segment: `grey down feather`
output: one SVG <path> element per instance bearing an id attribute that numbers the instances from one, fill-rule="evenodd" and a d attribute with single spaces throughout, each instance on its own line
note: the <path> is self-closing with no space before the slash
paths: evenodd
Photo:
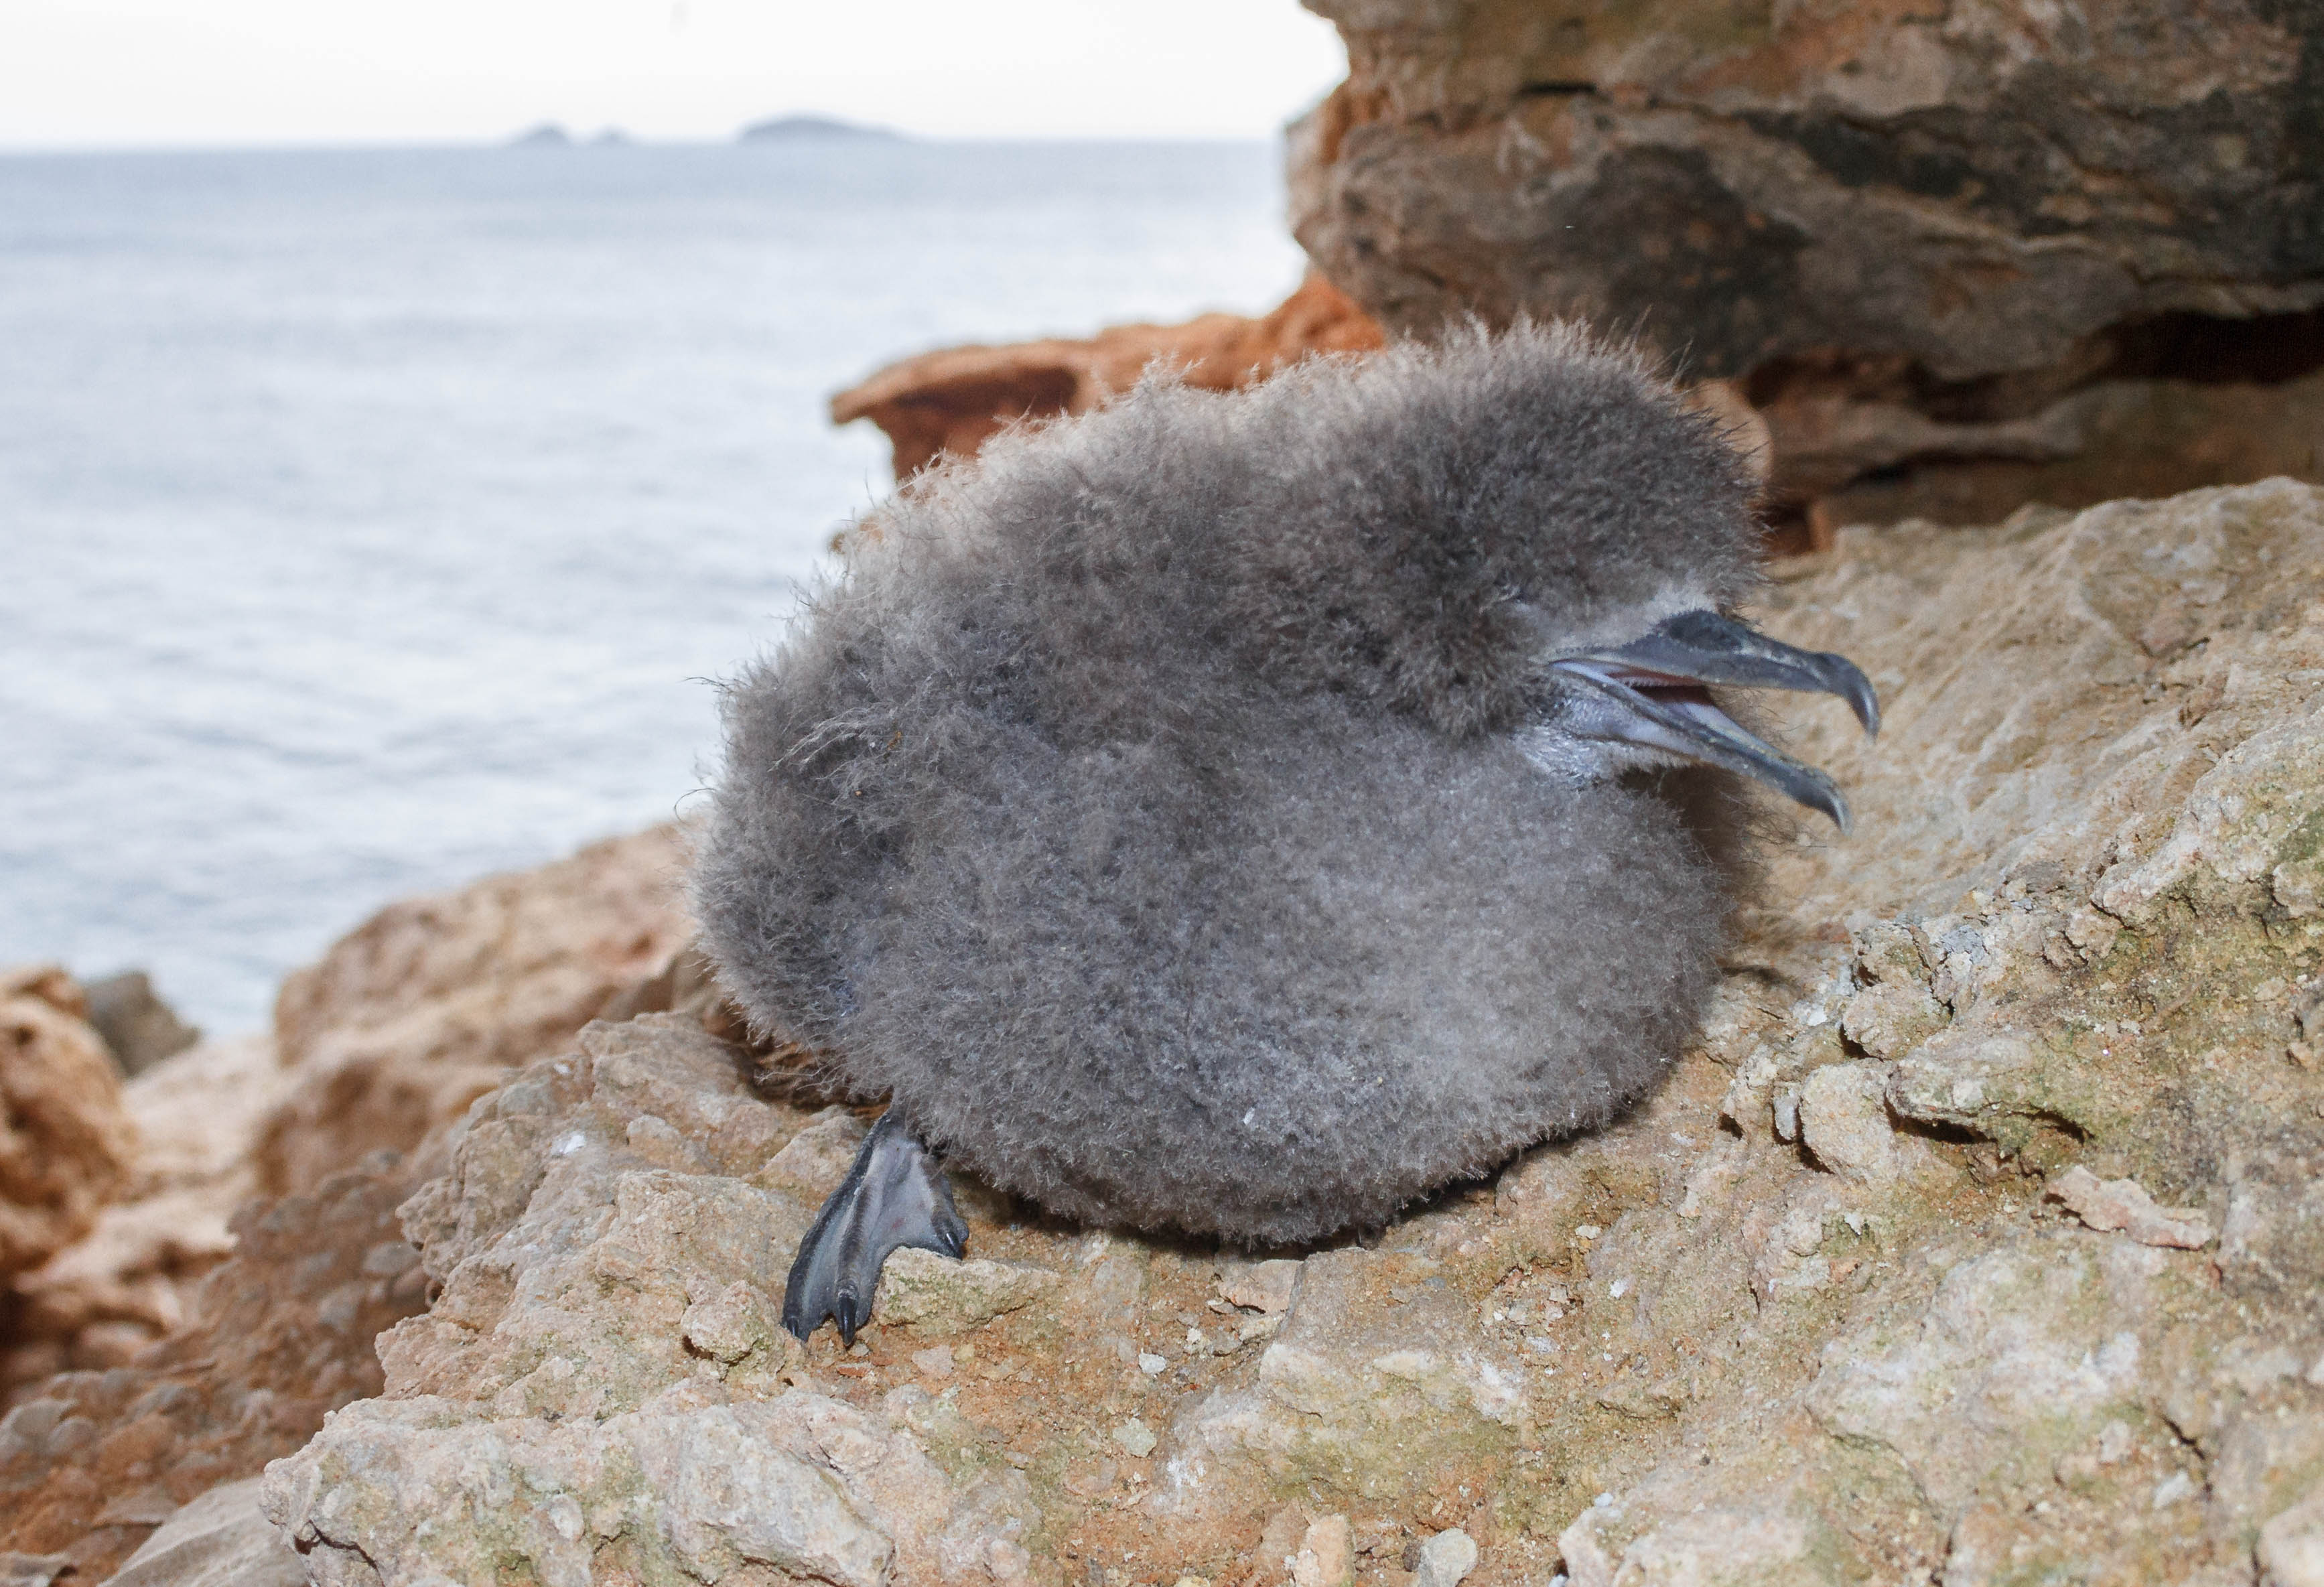
<path id="1" fill-rule="evenodd" d="M 697 856 L 694 902 L 721 976 L 761 1029 L 819 1050 L 847 1090 L 892 1102 L 948 1162 L 1073 1219 L 1286 1242 L 1385 1221 L 1403 1204 L 1536 1141 L 1599 1125 L 1653 1082 L 1698 1022 L 1747 848 L 1740 780 L 1702 768 L 1582 783 L 1547 774 L 1516 745 L 1543 632 L 1578 640 L 1639 626 L 1679 600 L 1725 608 L 1752 587 L 1758 542 L 1740 460 L 1637 361 L 1564 328 L 1526 328 L 1300 365 L 1246 392 L 1214 395 L 1155 377 L 1095 414 L 1020 429 L 908 484 L 860 535 L 847 567 L 808 599 L 779 652 L 748 668 L 724 692 L 727 750 Z"/>

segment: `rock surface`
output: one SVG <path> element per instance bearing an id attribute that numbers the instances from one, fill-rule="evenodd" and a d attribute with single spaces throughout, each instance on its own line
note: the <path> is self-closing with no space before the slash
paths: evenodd
<path id="1" fill-rule="evenodd" d="M 305 1188 L 374 1149 L 409 1151 L 519 1066 L 557 1049 L 612 1001 L 661 969 L 691 936 L 676 887 L 684 855 L 676 829 L 661 827 L 593 844 L 568 858 L 527 872 L 493 876 L 452 892 L 392 903 L 334 946 L 321 961 L 288 977 L 276 1001 L 275 1034 L 282 1064 L 301 1072 L 298 1088 L 265 1126 L 256 1154 L 261 1183 L 272 1195 Z"/>
<path id="2" fill-rule="evenodd" d="M 1209 390 L 1231 390 L 1309 354 L 1368 351 L 1382 345 L 1379 328 L 1326 280 L 1313 273 L 1289 299 L 1262 318 L 1214 313 L 1176 326 L 1132 325 L 1110 328 L 1089 339 L 1052 339 L 1000 346 L 969 346 L 927 353 L 887 366 L 831 400 L 835 424 L 869 418 L 890 437 L 896 478 L 903 481 L 945 453 L 971 457 L 991 435 L 1019 420 L 1085 412 L 1131 385 L 1155 362 L 1182 371 L 1188 384 Z"/>
<path id="3" fill-rule="evenodd" d="M 383 1339 L 386 1396 L 338 1412 L 304 1452 L 270 1470 L 266 1509 L 309 1556 L 310 1580 L 331 1582 L 465 1579 L 520 1567 L 542 1582 L 775 1579 L 753 1572 L 794 1573 L 836 1583 L 1020 1578 L 1028 1558 L 1021 1538 L 1039 1522 L 1024 1476 L 982 1452 L 952 1406 L 908 1383 L 868 1397 L 879 1376 L 843 1361 L 823 1377 L 776 1321 L 785 1265 L 814 1212 L 808 1196 L 761 1182 L 761 1172 L 812 1119 L 752 1093 L 744 1056 L 680 1015 L 657 1014 L 585 1030 L 577 1052 L 540 1064 L 476 1105 L 454 1153 L 452 1172 L 413 1198 L 406 1220 L 442 1293 L 432 1309 Z"/>
<path id="4" fill-rule="evenodd" d="M 129 970 L 91 981 L 84 984 L 88 1022 L 97 1029 L 124 1075 L 134 1076 L 156 1063 L 196 1045 L 201 1031 L 187 1025 L 156 992 L 145 971 Z"/>
<path id="5" fill-rule="evenodd" d="M 2015 0 L 1960 11 L 1830 5 L 1752 10 L 1702 0 L 1624 12 L 1524 0 L 1308 0 L 1347 38 L 1351 77 L 1303 125 L 1295 159 L 1294 228 L 1327 275 L 1396 328 L 1426 333 L 1461 312 L 1575 311 L 1610 325 L 1654 305 L 1708 374 L 1738 375 L 1774 357 L 1845 348 L 1904 355 L 1945 382 L 2060 365 L 2096 333 L 2175 311 L 2233 317 L 2304 311 L 2324 301 L 2324 120 L 2316 94 L 2324 23 L 2310 8 L 2240 0 L 2199 7 L 2176 0 L 2121 0 L 2093 18 Z"/>
<path id="6" fill-rule="evenodd" d="M 0 1365 L 0 1407 L 24 1384 L 61 1370 L 119 1366 L 188 1322 L 200 1280 L 233 1251 L 232 1214 L 259 1187 L 251 1153 L 261 1122 L 287 1092 L 294 1078 L 278 1065 L 271 1039 L 257 1036 L 207 1043 L 160 1061 L 128 1081 L 121 1093 L 138 1145 L 119 1198 L 100 1211 L 85 1236 L 14 1280 L 10 1331 Z"/>
<path id="7" fill-rule="evenodd" d="M 233 1221 L 234 1255 L 202 1281 L 190 1324 L 121 1367 L 54 1376 L 21 1398 L 0 1422 L 0 1552 L 64 1559 L 84 1580 L 101 1581 L 186 1503 L 224 1483 L 257 1475 L 266 1461 L 298 1450 L 332 1407 L 377 1393 L 383 1382 L 374 1337 L 427 1302 L 426 1277 L 397 1226 L 394 1209 L 410 1192 L 410 1168 L 381 1153 L 300 1195 L 246 1204 Z"/>
<path id="8" fill-rule="evenodd" d="M 0 1444 L 0 1548 L 20 1536 L 88 1574 L 112 1565 L 179 1501 L 300 1445 L 331 1407 L 376 1392 L 381 1380 L 371 1336 L 424 1304 L 425 1281 L 390 1213 L 413 1185 L 444 1165 L 434 1146 L 474 1097 L 608 1007 L 683 1006 L 697 1023 L 729 1030 L 732 1019 L 685 962 L 686 923 L 674 898 L 679 842 L 668 828 L 601 844 L 532 872 L 491 878 L 455 893 L 392 905 L 287 983 L 279 1011 L 281 1035 L 208 1042 L 160 1061 L 122 1086 L 102 1063 L 129 1131 L 106 1207 L 59 1225 L 65 1244 L 10 1284 L 0 1353 L 0 1407 L 27 1411 L 20 1443 Z M 61 971 L 14 973 L 5 988 L 33 997 L 43 1029 L 80 1030 L 81 1071 L 97 1075 L 102 1048 L 78 1020 L 81 992 Z M 301 1192 L 272 1204 L 250 1199 L 289 1185 Z M 381 1146 L 411 1149 L 400 1164 L 373 1158 Z M 125 1445 L 115 1435 L 124 1420 L 143 1429 Z"/>
<path id="9" fill-rule="evenodd" d="M 1574 315 L 1639 333 L 1701 374 L 1738 380 L 1775 432 L 1775 496 L 1795 506 L 1859 485 L 1827 510 L 1837 522 L 1925 513 L 1976 523 L 2029 499 L 2070 506 L 2286 473 L 2320 479 L 2324 356 L 2324 12 L 2262 1 L 2121 0 L 2093 12 L 2018 0 L 1965 8 L 1833 5 L 1741 8 L 1716 0 L 1615 10 L 1526 0 L 1306 0 L 1346 37 L 1351 77 L 1293 132 L 1294 228 L 1322 271 L 1391 328 L 1426 335 L 1458 316 Z"/>
<path id="10" fill-rule="evenodd" d="M 0 973 L 0 1282 L 35 1266 L 89 1232 L 101 1207 L 124 1188 L 136 1146 L 135 1130 L 123 1104 L 120 1077 L 101 1039 L 85 1020 L 87 1005 L 79 986 L 55 966 L 35 966 Z"/>
<path id="11" fill-rule="evenodd" d="M 1780 817 L 1765 901 L 1744 920 L 1713 1019 L 1655 1098 L 1611 1130 L 1531 1152 L 1489 1184 L 1454 1188 L 1364 1246 L 1272 1260 L 1054 1225 L 962 1182 L 974 1263 L 953 1276 L 986 1302 L 936 1319 L 883 1311 L 846 1353 L 827 1330 L 802 1349 L 774 1324 L 784 1267 L 858 1121 L 754 1096 L 746 1057 L 678 1014 L 601 1026 L 475 1106 L 440 1176 L 404 1213 L 442 1298 L 384 1339 L 385 1394 L 343 1410 L 264 1489 L 318 1582 L 399 1582 L 523 1570 L 540 1582 L 1171 1582 L 1536 1584 L 1562 1567 L 1576 1585 L 1894 1581 L 2244 1583 L 2311 1580 L 2324 1510 L 2324 1078 L 2306 1044 L 2324 1014 L 2324 492 L 2281 483 L 1963 531 L 1849 531 L 1837 555 L 1783 568 L 1762 615 L 1786 640 L 1855 655 L 1884 692 L 1885 732 L 1868 748 L 1831 701 L 1798 705 L 1792 742 L 1840 775 L 1859 813 L 1852 841 Z M 2146 1213 L 2211 1243 L 2142 1241 Z M 993 1274 L 1046 1273 L 1020 1294 Z"/>
<path id="12" fill-rule="evenodd" d="M 217 1487 L 187 1503 L 162 1524 L 107 1582 L 105 1587 L 300 1587 L 306 1578 L 300 1560 L 279 1530 L 267 1522 L 259 1509 L 259 1478 L 246 1478 Z"/>

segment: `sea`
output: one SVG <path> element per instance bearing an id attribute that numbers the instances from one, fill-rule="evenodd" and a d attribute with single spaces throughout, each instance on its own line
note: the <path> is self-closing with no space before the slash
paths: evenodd
<path id="1" fill-rule="evenodd" d="M 1001 143 L 839 138 L 715 146 L 588 145 L 0 156 L 0 964 L 56 959 L 85 977 L 139 966 L 183 1015 L 217 1035 L 262 1027 L 281 978 L 389 900 L 543 861 L 693 808 L 717 754 L 715 681 L 777 641 L 836 529 L 890 488 L 884 437 L 828 423 L 828 396 L 891 359 L 926 349 L 1269 307 L 1296 284 L 1303 261 L 1284 228 L 1279 148 L 1270 143 Z"/>

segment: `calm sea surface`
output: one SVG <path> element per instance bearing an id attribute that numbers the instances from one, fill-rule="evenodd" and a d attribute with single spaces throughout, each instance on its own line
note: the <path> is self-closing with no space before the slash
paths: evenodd
<path id="1" fill-rule="evenodd" d="M 220 1033 L 263 1023 L 278 978 L 387 899 L 541 860 L 679 810 L 716 752 L 712 678 L 774 641 L 833 529 L 888 487 L 884 438 L 827 425 L 826 396 L 890 358 L 924 348 L 1269 305 L 1296 281 L 1272 146 L 849 143 L 0 158 L 0 963 L 58 957 L 85 975 L 142 964 L 188 1016 Z"/>

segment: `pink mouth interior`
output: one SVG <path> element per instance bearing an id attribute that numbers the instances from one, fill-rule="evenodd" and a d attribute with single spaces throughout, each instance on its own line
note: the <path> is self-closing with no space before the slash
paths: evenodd
<path id="1" fill-rule="evenodd" d="M 1698 681 L 1649 670 L 1624 668 L 1607 669 L 1607 677 L 1665 706 L 1690 705 L 1715 709 L 1708 687 Z"/>

